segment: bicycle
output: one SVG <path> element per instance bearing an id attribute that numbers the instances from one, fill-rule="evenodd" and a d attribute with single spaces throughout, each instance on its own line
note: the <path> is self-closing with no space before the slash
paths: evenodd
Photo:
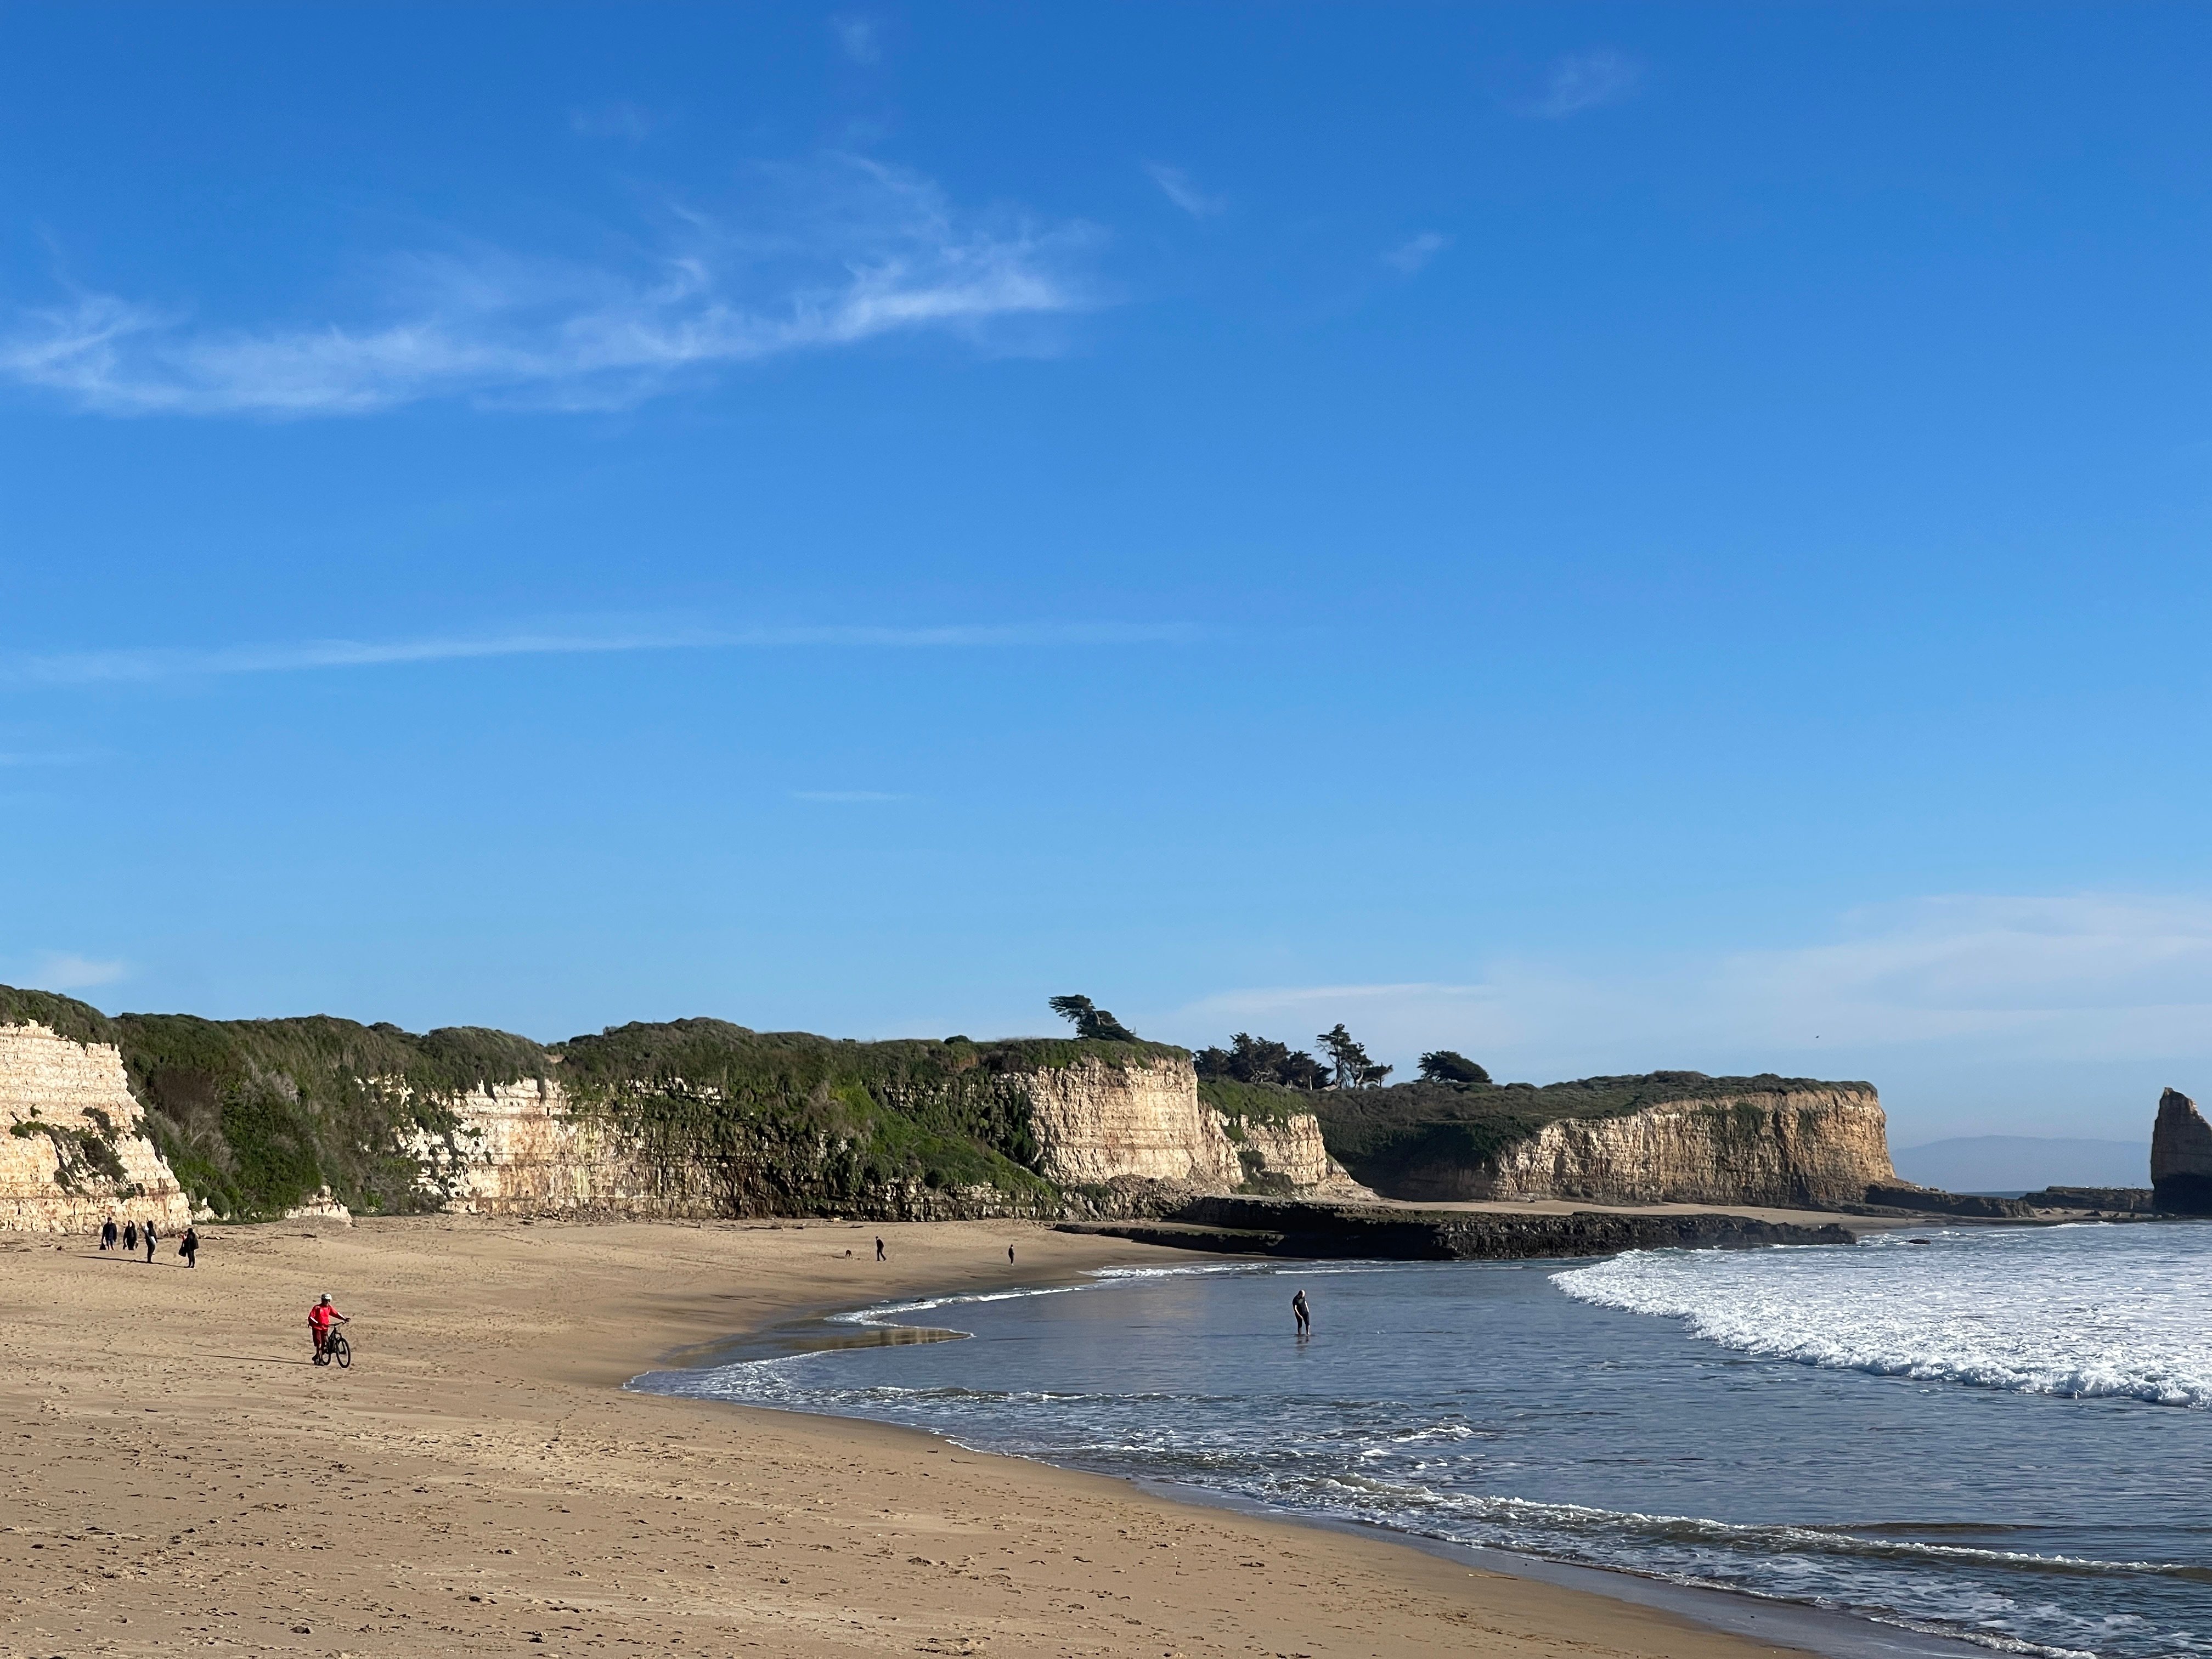
<path id="1" fill-rule="evenodd" d="M 335 1362 L 340 1369 L 349 1369 L 352 1357 L 350 1344 L 346 1336 L 334 1329 L 318 1347 L 312 1362 L 317 1366 L 325 1366 Z"/>

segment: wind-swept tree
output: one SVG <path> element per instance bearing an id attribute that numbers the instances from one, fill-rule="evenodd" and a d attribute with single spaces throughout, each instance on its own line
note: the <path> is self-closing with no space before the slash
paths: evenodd
<path id="1" fill-rule="evenodd" d="M 1326 1085 L 1327 1069 L 1308 1052 L 1290 1050 L 1285 1044 L 1240 1032 L 1233 1036 L 1230 1048 L 1211 1047 L 1200 1050 L 1194 1058 L 1200 1077 L 1251 1083 L 1272 1084 L 1314 1091 Z"/>
<path id="2" fill-rule="evenodd" d="M 1091 998 L 1080 994 L 1050 997 L 1048 1005 L 1054 1012 L 1074 1024 L 1079 1038 L 1135 1042 L 1140 1040 L 1109 1012 L 1097 1007 Z"/>
<path id="3" fill-rule="evenodd" d="M 1331 1030 L 1316 1036 L 1317 1045 L 1329 1055 L 1333 1065 L 1331 1085 L 1337 1088 L 1364 1088 L 1380 1082 L 1395 1068 L 1388 1065 L 1373 1063 L 1364 1047 L 1351 1036 L 1346 1026 L 1340 1022 Z"/>
<path id="4" fill-rule="evenodd" d="M 1418 1061 L 1421 1076 L 1428 1081 L 1467 1085 L 1489 1085 L 1492 1080 L 1486 1068 L 1455 1051 L 1439 1050 L 1423 1054 Z"/>

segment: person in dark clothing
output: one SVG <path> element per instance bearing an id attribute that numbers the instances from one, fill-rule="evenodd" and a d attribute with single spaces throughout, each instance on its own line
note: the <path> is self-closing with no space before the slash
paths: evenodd
<path id="1" fill-rule="evenodd" d="M 114 1247 L 118 1241 L 118 1226 L 111 1216 L 103 1224 L 100 1232 L 100 1249 L 104 1253 Z"/>
<path id="2" fill-rule="evenodd" d="M 1015 1248 L 1010 1245 L 1007 1251 L 1007 1255 L 1010 1267 L 1015 1264 Z"/>
<path id="3" fill-rule="evenodd" d="M 147 1262 L 150 1264 L 154 1261 L 157 1234 L 154 1225 L 150 1221 L 145 1225 L 142 1235 Z"/>
<path id="4" fill-rule="evenodd" d="M 875 1239 L 875 1259 L 878 1261 L 883 1261 L 886 1260 L 884 1241 L 879 1237 Z"/>
<path id="5" fill-rule="evenodd" d="M 1310 1309 L 1304 1291 L 1301 1288 L 1294 1293 L 1291 1302 L 1291 1306 L 1296 1320 L 1298 1336 L 1304 1337 L 1310 1334 Z"/>
<path id="6" fill-rule="evenodd" d="M 195 1228 L 189 1224 L 178 1245 L 179 1253 L 185 1260 L 188 1268 L 196 1268 L 197 1263 L 196 1259 L 200 1242 Z"/>
<path id="7" fill-rule="evenodd" d="M 137 1248 L 137 1228 L 135 1220 L 126 1223 L 124 1231 L 124 1246 L 126 1253 L 135 1255 Z"/>

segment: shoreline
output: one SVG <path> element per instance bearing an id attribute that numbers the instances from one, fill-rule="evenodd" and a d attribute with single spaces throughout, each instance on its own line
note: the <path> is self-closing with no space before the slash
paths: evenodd
<path id="1" fill-rule="evenodd" d="M 1117 1479 L 969 1451 L 915 1430 L 761 1408 L 701 1413 L 693 1401 L 623 1389 L 644 1358 L 837 1307 L 1075 1276 L 1087 1266 L 1188 1264 L 1175 1253 L 1013 1223 L 570 1223 L 439 1217 L 209 1229 L 199 1268 L 105 1257 L 84 1241 L 0 1235 L 0 1300 L 11 1341 L 0 1363 L 0 1471 L 19 1496 L 0 1528 L 0 1655 L 168 1656 L 185 1644 L 230 1654 L 395 1656 L 421 1651 L 592 1654 L 647 1644 L 672 1654 L 1158 1656 L 1510 1656 L 1535 1649 L 1604 1659 L 1741 1659 L 1802 1650 L 1729 1634 L 1680 1613 L 1443 1559 L 1414 1547 L 1175 1500 Z M 305 1307 L 325 1289 L 353 1318 L 354 1369 L 315 1369 L 306 1361 Z M 880 1271 L 858 1248 L 880 1231 L 893 1257 Z"/>
<path id="2" fill-rule="evenodd" d="M 1041 1457 L 971 1445 L 948 1432 L 832 1411 L 739 1403 L 696 1395 L 665 1395 L 743 1413 L 766 1412 L 866 1425 L 953 1446 L 973 1454 L 1115 1481 L 1170 1504 L 1221 1510 L 1280 1524 L 1358 1537 L 1418 1552 L 1491 1573 L 1569 1589 L 1692 1620 L 1714 1632 L 1767 1642 L 1831 1659 L 1970 1659 L 1992 1650 L 1969 1641 L 1777 1597 L 1679 1583 L 1624 1568 L 1597 1567 L 1452 1540 L 1353 1518 L 1282 1510 L 1224 1491 L 1188 1482 L 1121 1475 Z M 773 1327 L 732 1334 L 728 1340 L 663 1357 L 663 1363 L 623 1383 L 626 1391 L 659 1393 L 641 1383 L 655 1375 L 806 1354 L 975 1338 L 951 1325 L 909 1326 L 854 1319 L 875 1309 L 896 1314 L 898 1306 L 878 1302 L 808 1310 Z M 1163 1269 L 1243 1263 L 1264 1271 L 1291 1265 L 1273 1256 L 1195 1258 L 1142 1264 Z M 1080 1269 L 1078 1276 L 1008 1288 L 1008 1297 L 1049 1294 L 1083 1288 L 1095 1269 Z M 836 1340 L 848 1334 L 905 1330 L 917 1334 L 883 1340 Z M 937 1296 L 923 1291 L 913 1298 L 939 1304 L 964 1299 L 957 1292 Z M 1557 1258 L 1563 1262 L 1602 1258 Z"/>

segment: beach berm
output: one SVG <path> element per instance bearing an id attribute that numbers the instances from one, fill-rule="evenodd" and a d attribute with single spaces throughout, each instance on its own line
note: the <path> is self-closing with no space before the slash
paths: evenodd
<path id="1" fill-rule="evenodd" d="M 515 1654 L 1152 1656 L 1539 1655 L 1732 1659 L 1776 1650 L 1601 1597 L 1481 1571 L 1392 1544 L 1175 1504 L 1115 1481 L 971 1452 L 909 1431 L 623 1392 L 623 1381 L 687 1346 L 816 1310 L 909 1293 L 1053 1281 L 1100 1264 L 1176 1259 L 1139 1245 L 1017 1224 L 565 1223 L 429 1217 L 207 1229 L 200 1269 L 100 1254 L 94 1239 L 0 1237 L 0 1656 Z M 351 1317 L 352 1370 L 312 1366 L 306 1311 L 327 1290 Z"/>

